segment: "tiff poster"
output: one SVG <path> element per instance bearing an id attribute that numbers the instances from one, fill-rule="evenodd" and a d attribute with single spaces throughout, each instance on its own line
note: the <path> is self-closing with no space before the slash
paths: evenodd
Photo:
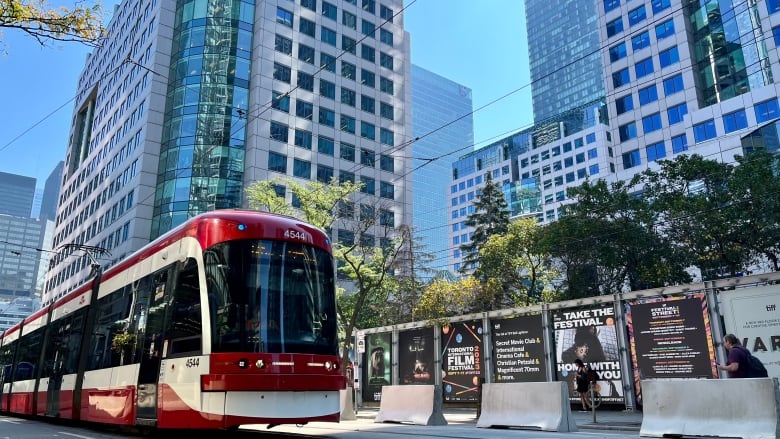
<path id="1" fill-rule="evenodd" d="M 467 401 L 472 402 L 478 400 L 479 381 L 483 374 L 482 359 L 484 355 L 483 340 L 483 330 L 481 321 L 456 322 L 442 328 L 442 381 L 444 392 L 444 402 L 462 402 Z"/>
<path id="2" fill-rule="evenodd" d="M 491 320 L 492 336 L 494 382 L 498 383 L 509 382 L 543 382 L 547 381 L 546 372 L 546 361 L 542 330 L 543 326 L 541 314 Z"/>
<path id="3" fill-rule="evenodd" d="M 372 402 L 379 402 L 381 399 L 382 386 L 391 384 L 391 347 L 392 333 L 375 333 L 365 335 L 366 345 L 365 360 L 363 364 L 363 401 Z"/>
<path id="4" fill-rule="evenodd" d="M 719 292 L 719 298 L 722 305 L 720 309 L 723 314 L 726 333 L 732 333 L 739 339 L 743 346 L 750 350 L 753 355 L 761 360 L 768 372 L 769 377 L 780 377 L 780 305 L 780 285 L 768 285 L 752 288 L 740 288 L 733 290 Z"/>
<path id="5" fill-rule="evenodd" d="M 651 378 L 717 378 L 717 372 L 708 310 L 705 294 L 695 293 L 684 297 L 637 300 L 628 304 L 627 319 L 633 366 L 637 401 L 641 402 L 641 380 Z"/>
<path id="6" fill-rule="evenodd" d="M 399 368 L 400 384 L 426 384 L 430 385 L 434 384 L 433 367 L 434 355 L 433 328 L 427 327 L 407 331 L 399 332 Z"/>
<path id="7" fill-rule="evenodd" d="M 601 394 L 603 404 L 625 404 L 618 351 L 613 305 L 599 305 L 591 308 L 567 309 L 558 311 L 554 316 L 554 325 L 556 345 L 556 371 L 558 380 L 568 382 L 571 400 L 574 404 L 580 401 L 574 380 L 576 373 L 575 359 L 580 359 L 599 376 L 594 389 Z"/>

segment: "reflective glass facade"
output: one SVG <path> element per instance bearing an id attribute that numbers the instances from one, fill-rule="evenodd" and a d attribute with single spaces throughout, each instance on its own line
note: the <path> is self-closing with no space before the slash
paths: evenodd
<path id="1" fill-rule="evenodd" d="M 248 104 L 254 12 L 254 0 L 190 0 L 177 2 L 172 54 L 170 66 L 167 99 L 152 223 L 152 238 L 160 235 L 197 214 L 217 209 L 241 207 L 245 153 L 246 119 Z"/>
<path id="2" fill-rule="evenodd" d="M 447 269 L 447 253 L 450 247 L 447 233 L 445 228 L 448 221 L 448 212 L 449 188 L 452 164 L 458 154 L 446 155 L 455 151 L 472 149 L 474 141 L 473 136 L 472 100 L 470 89 L 422 68 L 412 64 L 413 138 L 420 138 L 412 144 L 413 165 L 413 195 L 414 211 L 413 216 L 415 232 L 426 252 L 431 254 L 433 258 L 430 268 L 439 271 Z"/>
<path id="3" fill-rule="evenodd" d="M 525 7 L 534 119 L 537 123 L 584 104 L 598 100 L 605 95 L 604 74 L 601 62 L 600 45 L 598 22 L 597 1 L 569 0 L 525 0 Z"/>

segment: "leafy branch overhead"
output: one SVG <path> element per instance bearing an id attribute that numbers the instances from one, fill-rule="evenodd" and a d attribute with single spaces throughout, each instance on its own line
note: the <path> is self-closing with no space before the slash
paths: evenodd
<path id="1" fill-rule="evenodd" d="M 0 0 L 0 28 L 21 30 L 34 38 L 43 46 L 53 40 L 58 41 L 79 42 L 91 45 L 97 45 L 98 40 L 104 33 L 102 11 L 102 5 L 97 1 L 90 6 L 79 1 L 72 9 L 64 6 L 53 7 L 45 0 Z"/>

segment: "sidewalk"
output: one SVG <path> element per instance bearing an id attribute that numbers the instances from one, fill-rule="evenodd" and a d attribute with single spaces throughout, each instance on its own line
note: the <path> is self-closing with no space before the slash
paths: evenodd
<path id="1" fill-rule="evenodd" d="M 642 420 L 642 411 L 637 411 L 631 412 L 627 411 L 600 409 L 596 411 L 595 420 L 592 412 L 581 412 L 573 410 L 572 414 L 579 429 L 609 430 L 630 431 L 640 432 Z M 444 407 L 443 412 L 444 416 L 448 423 L 452 425 L 463 424 L 476 424 L 478 419 L 475 408 L 460 408 Z M 362 420 L 373 421 L 379 411 L 379 407 L 360 407 L 356 415 L 357 419 Z"/>

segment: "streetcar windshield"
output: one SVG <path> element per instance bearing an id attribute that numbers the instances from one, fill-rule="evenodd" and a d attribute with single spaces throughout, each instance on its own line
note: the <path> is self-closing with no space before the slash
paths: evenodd
<path id="1" fill-rule="evenodd" d="M 212 352 L 248 352 L 337 354 L 337 332 L 335 302 L 335 282 L 332 256 L 321 249 L 303 243 L 266 240 L 241 240 L 218 244 L 204 252 L 204 259 L 211 324 Z"/>

